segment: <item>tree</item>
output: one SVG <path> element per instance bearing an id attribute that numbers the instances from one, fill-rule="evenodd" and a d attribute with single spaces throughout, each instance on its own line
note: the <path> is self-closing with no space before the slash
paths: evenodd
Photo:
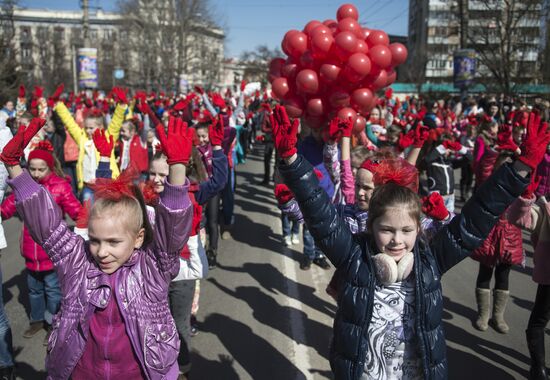
<path id="1" fill-rule="evenodd" d="M 478 72 L 487 86 L 494 87 L 506 94 L 512 94 L 516 84 L 533 82 L 540 79 L 539 47 L 537 39 L 540 35 L 540 21 L 543 8 L 543 0 L 480 0 L 476 1 L 477 8 L 469 10 L 469 20 L 476 20 L 474 25 L 471 21 L 468 26 L 467 39 L 469 47 L 475 49 L 478 57 L 479 67 Z"/>
<path id="2" fill-rule="evenodd" d="M 17 0 L 4 0 L 0 2 L 0 98 L 2 103 L 8 99 L 13 99 L 17 93 L 17 86 L 21 83 L 22 77 L 21 67 L 18 62 L 17 55 L 20 51 L 15 44 L 14 9 L 17 4 Z"/>
<path id="3" fill-rule="evenodd" d="M 212 81 L 217 80 L 223 54 L 218 48 L 204 41 L 206 37 L 223 38 L 223 33 L 213 22 L 212 8 L 208 0 L 120 0 L 119 5 L 121 13 L 125 15 L 125 41 L 121 41 L 122 45 L 126 47 L 127 65 L 126 70 L 129 74 L 129 85 L 136 87 L 155 88 L 163 90 L 177 90 L 181 77 L 197 73 L 197 78 L 207 78 Z"/>
<path id="4" fill-rule="evenodd" d="M 284 56 L 278 47 L 271 49 L 266 45 L 258 45 L 254 51 L 246 51 L 241 54 L 241 60 L 245 62 L 245 67 L 244 76 L 249 81 L 259 81 L 265 86 L 267 82 L 267 74 L 270 61 L 275 58 Z"/>

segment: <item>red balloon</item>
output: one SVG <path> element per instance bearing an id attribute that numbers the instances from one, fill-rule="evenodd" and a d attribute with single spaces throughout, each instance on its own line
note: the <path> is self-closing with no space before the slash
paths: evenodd
<path id="1" fill-rule="evenodd" d="M 351 18 L 357 21 L 359 17 L 359 13 L 356 7 L 352 4 L 344 4 L 338 8 L 337 13 L 337 20 L 339 21 L 345 18 Z"/>
<path id="2" fill-rule="evenodd" d="M 367 28 L 363 28 L 362 30 L 363 34 L 362 32 L 362 38 L 363 40 L 367 40 L 368 36 L 369 37 L 371 30 Z"/>
<path id="3" fill-rule="evenodd" d="M 377 91 L 381 89 L 386 86 L 387 80 L 387 73 L 385 70 L 381 70 L 379 74 L 375 77 L 371 83 L 371 88 L 375 91 Z"/>
<path id="4" fill-rule="evenodd" d="M 318 98 L 313 98 L 308 101 L 306 106 L 307 114 L 311 116 L 316 116 L 318 117 L 323 116 L 326 110 L 323 104 L 323 103 L 322 99 Z"/>
<path id="5" fill-rule="evenodd" d="M 341 69 L 339 66 L 325 63 L 321 65 L 319 72 L 319 76 L 322 81 L 329 84 L 335 82 L 338 78 L 339 73 L 340 75 Z"/>
<path id="6" fill-rule="evenodd" d="M 389 44 L 389 38 L 387 34 L 384 31 L 380 30 L 371 30 L 369 36 L 368 34 L 367 42 L 369 46 L 370 47 L 378 45 L 383 45 L 388 46 Z"/>
<path id="7" fill-rule="evenodd" d="M 356 51 L 358 41 L 355 35 L 351 32 L 347 31 L 344 31 L 337 34 L 335 40 L 335 50 L 338 57 L 343 60 L 347 59 L 351 55 Z"/>
<path id="8" fill-rule="evenodd" d="M 336 32 L 338 27 L 338 23 L 334 20 L 330 19 L 327 19 L 322 23 L 330 29 L 332 33 Z"/>
<path id="9" fill-rule="evenodd" d="M 279 99 L 283 99 L 289 92 L 289 88 L 288 83 L 286 78 L 282 77 L 275 79 L 272 83 L 272 90 L 274 95 Z"/>
<path id="10" fill-rule="evenodd" d="M 309 21 L 305 26 L 303 30 L 303 32 L 310 36 L 313 31 L 317 26 L 322 25 L 322 24 L 320 21 L 316 20 L 311 20 L 313 21 Z"/>
<path id="11" fill-rule="evenodd" d="M 316 61 L 314 56 L 312 52 L 309 50 L 307 50 L 301 55 L 300 60 L 300 66 L 301 64 L 302 68 L 315 69 L 319 62 Z"/>
<path id="12" fill-rule="evenodd" d="M 285 36 L 286 43 L 282 42 L 286 45 L 286 49 L 288 50 L 289 56 L 294 57 L 300 57 L 307 49 L 307 41 L 308 43 L 307 37 L 304 33 L 297 31 L 292 33 L 288 32 Z"/>
<path id="13" fill-rule="evenodd" d="M 330 105 L 334 108 L 338 108 L 347 107 L 350 105 L 350 97 L 349 93 L 341 89 L 336 89 L 330 93 L 329 100 Z"/>
<path id="14" fill-rule="evenodd" d="M 358 81 L 367 75 L 368 75 L 371 69 L 371 63 L 369 57 L 362 53 L 355 53 L 350 56 L 346 67 L 349 74 L 348 79 L 356 79 L 353 81 Z"/>
<path id="15" fill-rule="evenodd" d="M 351 103 L 354 108 L 359 112 L 363 113 L 368 112 L 373 100 L 374 96 L 372 91 L 368 88 L 360 88 L 356 90 L 351 94 Z"/>
<path id="16" fill-rule="evenodd" d="M 317 93 L 319 87 L 319 83 L 317 74 L 314 70 L 308 69 L 303 69 L 297 74 L 296 79 L 296 83 L 298 91 L 306 93 L 313 94 Z"/>
<path id="17" fill-rule="evenodd" d="M 310 34 L 310 37 L 313 38 L 319 34 L 328 34 L 332 36 L 332 32 L 330 28 L 322 23 L 314 28 Z"/>
<path id="18" fill-rule="evenodd" d="M 321 33 L 317 33 L 312 37 L 311 42 L 311 47 L 313 55 L 316 59 L 322 59 L 327 56 L 333 44 L 334 40 L 333 36 L 330 34 Z"/>
<path id="19" fill-rule="evenodd" d="M 290 38 L 290 36 L 300 31 L 296 30 L 293 29 L 286 32 L 281 43 L 281 47 L 283 51 L 286 55 L 290 56 L 290 54 L 288 48 L 288 42 Z"/>
<path id="20" fill-rule="evenodd" d="M 337 117 L 341 119 L 346 119 L 351 118 L 353 123 L 355 123 L 357 116 L 357 112 L 351 108 L 348 107 L 344 108 L 343 108 L 337 112 Z"/>
<path id="21" fill-rule="evenodd" d="M 391 71 L 387 73 L 387 76 L 386 87 L 389 86 L 395 82 L 397 78 L 397 74 L 395 70 L 391 70 Z"/>
<path id="22" fill-rule="evenodd" d="M 362 38 L 363 34 L 362 28 L 356 20 L 351 18 L 343 18 L 345 19 L 341 19 L 338 23 L 338 31 L 340 32 L 345 31 L 349 31 L 355 34 L 358 38 Z"/>
<path id="23" fill-rule="evenodd" d="M 408 54 L 407 48 L 402 44 L 400 43 L 393 43 L 389 45 L 389 48 L 392 54 L 392 61 L 391 65 L 393 66 L 397 66 L 406 62 Z"/>
<path id="24" fill-rule="evenodd" d="M 289 117 L 292 118 L 298 118 L 302 116 L 303 115 L 304 105 L 303 100 L 299 97 L 295 95 L 291 95 L 288 99 L 284 100 L 283 104 L 286 110 Z"/>
<path id="25" fill-rule="evenodd" d="M 280 70 L 281 75 L 286 78 L 292 81 L 294 81 L 295 78 L 298 70 L 298 65 L 295 63 L 289 60 L 287 60 L 283 65 Z"/>
<path id="26" fill-rule="evenodd" d="M 374 63 L 381 68 L 384 69 L 388 68 L 392 62 L 392 57 L 391 50 L 387 46 L 383 45 L 376 45 L 371 47 L 369 51 L 369 56 L 373 63 Z"/>
<path id="27" fill-rule="evenodd" d="M 366 119 L 362 116 L 358 115 L 356 119 L 355 123 L 353 127 L 353 133 L 356 134 L 360 133 L 364 131 L 367 123 Z"/>
<path id="28" fill-rule="evenodd" d="M 358 39 L 356 50 L 357 53 L 362 53 L 367 54 L 368 52 L 368 47 L 367 43 L 363 40 L 362 39 Z"/>
<path id="29" fill-rule="evenodd" d="M 286 62 L 283 58 L 275 58 L 270 61 L 269 66 L 269 81 L 272 82 L 277 78 L 279 78 L 282 74 L 281 72 L 283 64 Z"/>

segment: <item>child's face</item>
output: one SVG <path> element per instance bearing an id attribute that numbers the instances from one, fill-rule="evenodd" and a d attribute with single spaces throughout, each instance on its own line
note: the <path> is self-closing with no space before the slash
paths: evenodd
<path id="1" fill-rule="evenodd" d="M 128 261 L 134 250 L 140 248 L 143 243 L 144 237 L 144 228 L 140 229 L 137 233 L 129 230 L 127 221 L 128 215 L 120 215 L 120 210 L 106 210 L 99 216 L 91 217 L 88 225 L 89 245 L 91 254 L 97 263 L 100 269 L 105 273 L 112 274 Z"/>
<path id="2" fill-rule="evenodd" d="M 209 143 L 209 138 L 208 129 L 206 128 L 200 128 L 196 130 L 196 131 L 199 141 L 200 146 L 203 146 Z"/>
<path id="3" fill-rule="evenodd" d="M 160 194 L 164 189 L 164 182 L 169 173 L 169 166 L 166 160 L 162 159 L 158 159 L 152 161 L 150 165 L 149 174 L 149 180 L 153 181 L 155 185 L 155 191 Z"/>
<path id="4" fill-rule="evenodd" d="M 134 137 L 135 133 L 135 132 L 131 123 L 125 122 L 122 126 L 120 132 L 120 138 L 125 141 L 129 141 Z"/>
<path id="5" fill-rule="evenodd" d="M 363 211 L 367 211 L 369 207 L 369 202 L 371 197 L 374 190 L 373 175 L 369 170 L 363 169 L 359 169 L 357 172 L 355 189 L 356 193 L 356 203 L 358 208 Z"/>
<path id="6" fill-rule="evenodd" d="M 37 182 L 38 182 L 47 176 L 51 171 L 46 163 L 47 162 L 41 159 L 35 158 L 31 160 L 30 160 L 28 169 L 29 173 L 33 179 Z"/>
<path id="7" fill-rule="evenodd" d="M 99 122 L 95 119 L 91 118 L 88 118 L 84 120 L 84 128 L 88 138 L 92 138 L 92 136 L 95 130 L 100 126 Z"/>
<path id="8" fill-rule="evenodd" d="M 409 208 L 405 205 L 399 205 L 388 209 L 386 213 L 374 220 L 372 232 L 378 249 L 394 258 L 398 263 L 405 254 L 412 251 L 418 234 L 418 224 L 409 214 Z"/>

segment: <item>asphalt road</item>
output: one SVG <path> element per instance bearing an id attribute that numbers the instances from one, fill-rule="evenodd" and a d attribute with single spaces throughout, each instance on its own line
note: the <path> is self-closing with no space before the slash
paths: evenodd
<path id="1" fill-rule="evenodd" d="M 235 217 L 236 221 L 231 240 L 220 240 L 219 267 L 211 271 L 207 279 L 202 281 L 199 316 L 200 333 L 192 339 L 193 351 L 191 379 L 278 379 L 332 379 L 328 358 L 328 349 L 336 305 L 324 290 L 332 272 L 314 266 L 308 271 L 299 270 L 302 245 L 285 248 L 281 241 L 280 217 L 271 189 L 257 184 L 262 179 L 263 163 L 260 146 L 256 155 L 251 155 L 246 164 L 238 166 Z M 526 245 L 529 255 L 526 268 L 514 268 L 510 278 L 511 299 L 505 316 L 511 327 L 510 334 L 502 335 L 491 329 L 480 333 L 471 326 L 476 315 L 474 293 L 477 263 L 468 258 L 444 276 L 445 325 L 450 375 L 450 379 L 525 379 L 528 373 L 529 360 L 524 334 L 528 317 L 533 304 L 536 288 L 530 277 L 532 266 L 530 247 Z M 5 308 L 12 327 L 19 379 L 45 379 L 44 360 L 46 349 L 43 345 L 44 331 L 29 339 L 23 339 L 22 333 L 28 324 L 28 303 L 25 268 L 18 247 L 21 225 L 17 218 L 4 223 L 9 247 L 3 251 L 0 261 L 3 274 Z"/>

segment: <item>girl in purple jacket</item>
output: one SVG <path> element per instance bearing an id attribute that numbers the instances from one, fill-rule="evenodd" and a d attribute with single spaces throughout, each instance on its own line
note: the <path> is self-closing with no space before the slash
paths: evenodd
<path id="1" fill-rule="evenodd" d="M 42 246 L 53 262 L 58 275 L 62 292 L 61 311 L 53 318 L 53 330 L 49 340 L 46 362 L 49 379 L 127 378 L 132 379 L 176 379 L 178 375 L 177 359 L 180 343 L 174 321 L 170 313 L 168 302 L 168 290 L 170 281 L 179 271 L 179 253 L 185 244 L 191 227 L 192 208 L 189 200 L 185 166 L 189 159 L 192 145 L 192 133 L 181 119 L 170 118 L 167 136 L 163 127 L 157 129 L 162 146 L 168 157 L 169 175 L 155 211 L 156 217 L 154 228 L 149 224 L 142 194 L 137 186 L 125 179 L 100 181 L 96 188 L 95 201 L 90 210 L 88 225 L 89 242 L 72 232 L 63 220 L 60 209 L 45 189 L 33 180 L 19 165 L 23 150 L 32 137 L 44 124 L 43 120 L 22 128 L 3 150 L 0 159 L 8 169 L 16 200 L 17 209 L 34 240 Z M 112 137 L 103 149 L 113 149 Z"/>

